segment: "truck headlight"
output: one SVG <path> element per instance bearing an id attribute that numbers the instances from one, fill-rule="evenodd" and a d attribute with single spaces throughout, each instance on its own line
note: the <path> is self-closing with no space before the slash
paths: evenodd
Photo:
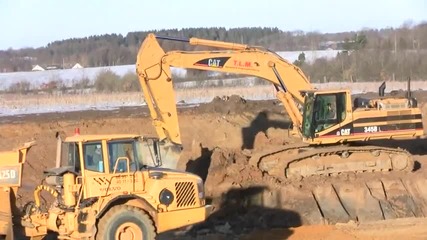
<path id="1" fill-rule="evenodd" d="M 169 190 L 165 188 L 160 193 L 159 197 L 159 201 L 160 203 L 165 205 L 168 206 L 173 202 L 174 198 L 174 197 L 173 193 Z"/>
<path id="2" fill-rule="evenodd" d="M 203 199 L 205 198 L 204 185 L 202 178 L 201 180 L 200 178 L 197 182 L 198 193 L 199 199 Z"/>

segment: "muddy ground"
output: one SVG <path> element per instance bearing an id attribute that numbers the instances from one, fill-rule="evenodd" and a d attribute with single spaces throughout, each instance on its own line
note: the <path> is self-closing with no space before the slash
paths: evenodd
<path id="1" fill-rule="evenodd" d="M 427 144 L 424 140 L 380 142 L 381 144 L 394 147 L 402 147 L 413 153 L 416 161 L 416 171 L 409 174 L 366 173 L 357 176 L 350 174 L 325 179 L 313 178 L 291 183 L 278 183 L 248 165 L 244 149 L 260 149 L 274 145 L 299 142 L 288 135 L 289 123 L 284 110 L 278 101 L 247 101 L 236 96 L 217 98 L 210 103 L 196 107 L 179 109 L 179 118 L 184 150 L 179 165 L 180 169 L 196 173 L 204 179 L 207 194 L 212 204 L 216 207 L 215 212 L 206 223 L 195 226 L 185 233 L 177 232 L 162 236 L 166 239 L 311 239 L 369 239 L 369 235 L 383 239 L 410 231 L 414 235 L 427 237 L 426 222 L 422 219 L 427 216 L 427 191 L 422 188 L 426 186 Z M 147 109 L 142 107 L 129 107 L 111 111 L 91 111 L 17 116 L 0 118 L 0 150 L 9 150 L 29 141 L 36 140 L 38 144 L 31 149 L 24 170 L 23 186 L 19 192 L 18 204 L 22 205 L 31 198 L 34 186 L 41 181 L 43 170 L 54 166 L 56 142 L 55 133 L 60 132 L 66 135 L 72 135 L 75 128 L 80 128 L 81 134 L 133 133 L 154 136 L 156 135 L 149 118 Z M 346 199 L 351 203 L 351 199 L 360 195 L 365 196 L 360 206 L 354 208 L 349 207 L 337 208 L 333 200 L 340 206 L 347 204 L 341 202 Z M 414 95 L 418 99 L 424 115 L 427 115 L 427 92 L 415 91 Z M 317 195 L 316 201 L 306 201 L 305 194 Z M 377 184 L 381 185 L 382 196 L 374 195 Z M 385 220 L 383 225 L 369 225 L 369 221 Z M 396 218 L 416 218 L 416 221 L 402 222 Z M 352 222 L 368 222 L 360 227 L 356 227 Z M 323 211 L 319 212 L 317 205 L 322 205 Z M 321 202 L 324 196 L 327 207 Z M 321 189 L 313 188 L 317 185 L 322 185 Z M 396 92 L 392 95 L 405 94 Z M 427 127 L 427 119 L 423 123 Z"/>

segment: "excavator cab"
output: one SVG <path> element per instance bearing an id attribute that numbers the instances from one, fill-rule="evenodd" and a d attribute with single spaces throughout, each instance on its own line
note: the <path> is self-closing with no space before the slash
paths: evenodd
<path id="1" fill-rule="evenodd" d="M 305 100 L 304 104 L 303 115 L 302 134 L 304 138 L 313 138 L 317 137 L 322 134 L 322 132 L 335 126 L 339 125 L 346 119 L 347 99 L 348 91 L 326 91 L 324 92 L 312 91 L 305 94 Z"/>

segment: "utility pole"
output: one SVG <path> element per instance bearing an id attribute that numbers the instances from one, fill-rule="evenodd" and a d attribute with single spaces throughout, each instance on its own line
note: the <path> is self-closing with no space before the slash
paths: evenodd
<path id="1" fill-rule="evenodd" d="M 394 36 L 394 48 L 395 58 L 397 61 L 397 34 L 395 29 Z"/>

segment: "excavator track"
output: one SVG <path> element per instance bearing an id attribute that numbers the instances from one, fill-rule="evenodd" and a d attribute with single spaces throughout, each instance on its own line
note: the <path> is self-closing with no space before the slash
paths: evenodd
<path id="1" fill-rule="evenodd" d="M 385 147 L 373 146 L 349 146 L 343 145 L 335 146 L 317 147 L 302 143 L 298 144 L 292 144 L 273 149 L 268 149 L 256 154 L 252 155 L 249 161 L 250 164 L 255 165 L 262 171 L 273 177 L 280 179 L 301 178 L 312 176 L 321 175 L 329 176 L 344 173 L 379 172 L 387 172 L 391 171 L 404 172 L 411 172 L 414 167 L 414 160 L 411 154 L 405 150 Z"/>

